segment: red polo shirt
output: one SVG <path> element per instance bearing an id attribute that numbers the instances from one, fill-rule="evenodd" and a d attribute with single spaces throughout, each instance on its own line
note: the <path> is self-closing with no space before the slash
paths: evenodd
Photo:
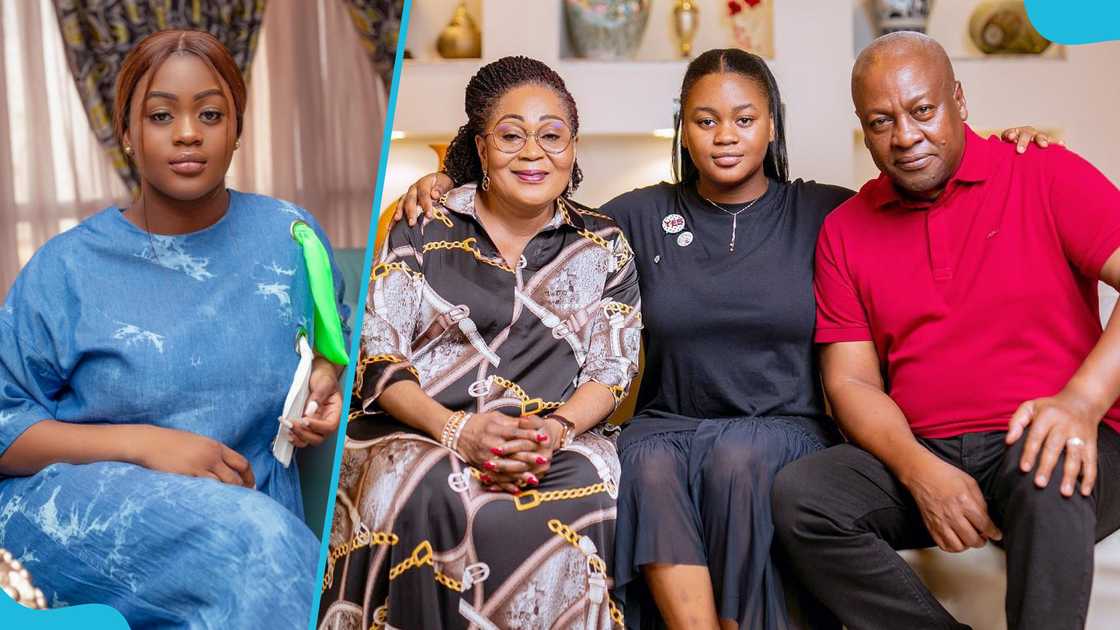
<path id="1" fill-rule="evenodd" d="M 1063 147 L 1031 148 L 1023 155 L 1015 155 L 1015 144 L 980 137 L 967 127 L 963 161 L 939 198 L 931 204 L 915 204 L 902 200 L 885 174 L 865 185 L 857 195 L 831 213 L 822 229 L 816 251 L 817 342 L 873 341 L 885 370 L 888 392 L 906 415 L 916 436 L 940 438 L 975 432 L 1006 430 L 1011 415 L 1022 402 L 1060 392 L 1101 336 L 1096 281 L 1105 262 L 1120 246 L 1120 191 L 1092 165 Z M 1120 407 L 1113 406 L 1104 421 L 1120 431 Z"/>

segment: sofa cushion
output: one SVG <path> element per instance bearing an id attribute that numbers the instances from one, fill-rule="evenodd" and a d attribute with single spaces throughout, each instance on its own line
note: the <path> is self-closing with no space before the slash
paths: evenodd
<path id="1" fill-rule="evenodd" d="M 970 550 L 960 553 L 948 553 L 936 548 L 906 551 L 900 553 L 921 578 L 946 609 L 960 621 L 971 626 L 976 630 L 1002 630 L 1007 628 L 1004 606 L 1006 588 L 1005 555 L 996 545 L 989 544 L 983 548 Z M 1093 590 L 1091 597 L 1086 630 L 1111 630 L 1117 627 L 1117 621 L 1120 617 L 1120 531 L 1102 540 L 1096 547 Z"/>

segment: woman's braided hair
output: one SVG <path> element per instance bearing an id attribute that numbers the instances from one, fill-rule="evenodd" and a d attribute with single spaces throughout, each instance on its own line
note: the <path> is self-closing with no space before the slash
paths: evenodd
<path id="1" fill-rule="evenodd" d="M 470 79 L 465 92 L 465 111 L 468 121 L 461 126 L 448 148 L 444 163 L 444 171 L 453 181 L 456 186 L 481 180 L 483 176 L 481 160 L 478 155 L 474 138 L 487 132 L 486 124 L 499 100 L 510 90 L 527 84 L 543 86 L 554 90 L 564 103 L 568 111 L 568 122 L 574 138 L 578 133 L 579 121 L 576 105 L 562 78 L 552 69 L 540 61 L 522 56 L 507 56 L 485 65 Z M 574 163 L 570 182 L 563 195 L 570 196 L 583 179 L 578 163 Z"/>

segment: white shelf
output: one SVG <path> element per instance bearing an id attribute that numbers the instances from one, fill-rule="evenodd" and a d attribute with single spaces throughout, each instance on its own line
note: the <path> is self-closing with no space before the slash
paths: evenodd
<path id="1" fill-rule="evenodd" d="M 576 101 L 580 105 L 581 135 L 648 135 L 655 129 L 671 127 L 679 77 L 683 76 L 687 61 L 603 62 L 579 59 L 565 59 L 549 63 L 565 80 Z M 393 127 L 411 136 L 432 137 L 452 135 L 464 119 L 463 95 L 466 84 L 479 67 L 479 59 L 429 62 L 408 61 L 404 64 L 397 102 L 408 105 L 397 108 Z"/>

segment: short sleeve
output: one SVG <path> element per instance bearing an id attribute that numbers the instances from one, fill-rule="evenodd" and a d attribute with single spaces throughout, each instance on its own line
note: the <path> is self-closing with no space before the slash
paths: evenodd
<path id="1" fill-rule="evenodd" d="M 855 288 L 838 238 L 829 228 L 830 222 L 826 220 L 817 242 L 815 258 L 814 293 L 817 304 L 817 316 L 815 338 L 816 343 L 827 343 L 872 340 L 870 328 L 864 307 Z"/>
<path id="2" fill-rule="evenodd" d="M 631 195 L 622 195 L 609 201 L 598 209 L 599 212 L 611 218 L 622 230 L 624 234 L 631 235 L 630 214 L 630 208 L 632 204 L 627 201 Z"/>
<path id="3" fill-rule="evenodd" d="M 59 365 L 54 342 L 58 335 L 52 334 L 48 318 L 42 315 L 45 305 L 34 295 L 38 292 L 26 290 L 27 275 L 34 272 L 29 267 L 17 280 L 0 311 L 0 456 L 28 429 L 38 422 L 55 417 L 55 399 L 65 383 L 65 375 Z M 54 287 L 58 291 L 63 291 L 65 287 Z"/>
<path id="4" fill-rule="evenodd" d="M 1090 163 L 1074 153 L 1058 146 L 1045 151 L 1051 173 L 1050 206 L 1053 221 L 1067 259 L 1086 277 L 1097 280 L 1106 261 L 1120 246 L 1120 192 L 1114 184 Z"/>
<path id="5" fill-rule="evenodd" d="M 632 243 L 639 241 L 637 234 L 643 222 L 655 217 L 658 224 L 664 214 L 665 205 L 673 200 L 676 194 L 676 187 L 665 182 L 655 185 L 629 191 L 610 200 L 598 208 L 598 212 L 611 218 L 622 231 L 623 235 Z"/>

